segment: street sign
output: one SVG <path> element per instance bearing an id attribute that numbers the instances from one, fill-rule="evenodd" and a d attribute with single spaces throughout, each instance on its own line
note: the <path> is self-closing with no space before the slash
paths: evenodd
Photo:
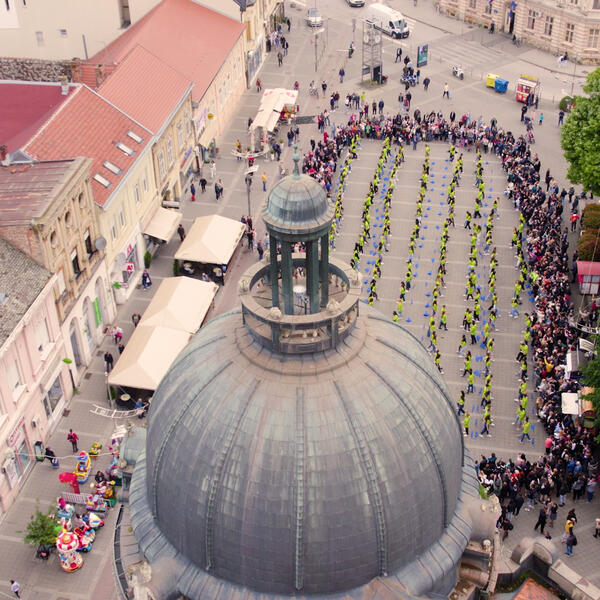
<path id="1" fill-rule="evenodd" d="M 426 45 L 418 46 L 417 63 L 417 67 L 419 68 L 427 65 L 428 61 L 428 44 L 424 44 Z"/>

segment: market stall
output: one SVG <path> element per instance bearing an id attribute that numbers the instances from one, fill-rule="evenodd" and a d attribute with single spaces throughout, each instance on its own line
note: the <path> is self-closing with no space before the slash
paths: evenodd
<path id="1" fill-rule="evenodd" d="M 108 385 L 149 390 L 155 390 L 163 377 L 181 351 L 187 344 L 191 336 L 189 332 L 162 326 L 154 327 L 143 327 L 139 325 L 135 330 L 132 336 L 108 377 Z"/>
<path id="2" fill-rule="evenodd" d="M 187 332 L 194 333 L 199 329 L 202 324 L 218 290 L 218 286 L 212 282 L 201 281 L 187 277 L 173 277 L 164 279 L 161 283 L 152 300 L 144 312 L 138 328 L 160 326 Z"/>
<path id="3" fill-rule="evenodd" d="M 143 233 L 149 237 L 168 242 L 172 237 L 176 231 L 182 217 L 182 213 L 162 207 L 157 207 L 156 211 L 143 229 Z"/>
<path id="4" fill-rule="evenodd" d="M 520 102 L 529 104 L 530 105 L 534 103 L 536 98 L 539 98 L 541 87 L 541 82 L 537 77 L 524 74 L 521 74 L 516 85 L 516 90 L 515 99 Z"/>
<path id="5" fill-rule="evenodd" d="M 175 259 L 184 262 L 185 269 L 185 262 L 198 263 L 209 266 L 213 271 L 218 268 L 221 272 L 221 276 L 217 276 L 217 280 L 221 281 L 242 238 L 246 227 L 244 223 L 218 215 L 210 215 L 197 218 L 175 254 Z"/>

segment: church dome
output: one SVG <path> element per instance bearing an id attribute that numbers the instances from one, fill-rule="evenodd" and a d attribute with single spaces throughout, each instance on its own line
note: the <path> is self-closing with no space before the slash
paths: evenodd
<path id="1" fill-rule="evenodd" d="M 313 178 L 304 174 L 299 174 L 297 163 L 293 174 L 282 179 L 274 185 L 269 194 L 267 203 L 263 211 L 263 218 L 269 230 L 281 233 L 309 234 L 330 225 L 334 214 L 334 206 L 328 199 L 322 186 Z M 298 154 L 293 159 L 299 160 Z"/>
<path id="2" fill-rule="evenodd" d="M 446 386 L 423 345 L 407 330 L 365 306 L 343 343 L 334 348 L 313 354 L 279 355 L 258 343 L 240 317 L 240 309 L 221 316 L 204 326 L 177 359 L 155 392 L 149 417 L 145 459 L 137 462 L 131 494 L 132 523 L 141 548 L 149 560 L 176 556 L 183 566 L 179 577 L 179 592 L 190 598 L 229 598 L 235 585 L 246 589 L 244 598 L 281 597 L 345 593 L 343 598 L 368 597 L 347 592 L 367 586 L 378 576 L 415 594 L 445 591 L 467 542 L 470 528 L 462 502 L 466 491 L 473 496 L 476 485 L 464 464 L 465 452 L 460 425 Z"/>

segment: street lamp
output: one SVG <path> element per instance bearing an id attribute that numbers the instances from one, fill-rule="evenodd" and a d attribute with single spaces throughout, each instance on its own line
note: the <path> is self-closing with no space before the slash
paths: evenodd
<path id="1" fill-rule="evenodd" d="M 252 174 L 253 173 L 248 173 L 245 178 L 245 180 L 247 191 L 247 204 L 248 216 L 251 216 L 251 188 L 253 179 Z"/>

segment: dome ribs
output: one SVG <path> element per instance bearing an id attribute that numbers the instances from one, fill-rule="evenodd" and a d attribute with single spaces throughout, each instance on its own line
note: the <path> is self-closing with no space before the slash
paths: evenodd
<path id="1" fill-rule="evenodd" d="M 297 590 L 301 590 L 304 585 L 304 491 L 305 443 L 304 400 L 304 388 L 297 388 L 295 435 L 296 458 L 295 473 L 296 486 L 295 495 L 296 528 L 295 539 L 295 572 L 294 585 Z"/>
<path id="2" fill-rule="evenodd" d="M 349 428 L 356 443 L 360 458 L 363 471 L 367 481 L 368 492 L 374 507 L 374 515 L 376 526 L 377 543 L 378 553 L 378 571 L 380 576 L 387 576 L 387 549 L 385 516 L 383 508 L 383 503 L 377 475 L 376 471 L 367 442 L 361 429 L 350 409 L 344 390 L 338 381 L 334 381 L 337 392 L 342 404 Z"/>
<path id="3" fill-rule="evenodd" d="M 222 448 L 211 480 L 206 508 L 205 527 L 205 536 L 206 570 L 210 571 L 213 565 L 213 552 L 214 520 L 216 507 L 222 487 L 222 483 L 225 466 L 245 415 L 259 383 L 255 378 L 247 391 L 246 401 L 240 404 L 240 409 L 236 419 L 233 421 L 226 434 Z"/>
<path id="4" fill-rule="evenodd" d="M 403 398 L 398 394 L 396 389 L 379 369 L 367 361 L 366 364 L 380 379 L 403 406 L 408 413 L 412 416 L 414 424 L 426 443 L 430 452 L 433 455 L 442 493 L 443 515 L 443 522 L 444 530 L 448 525 L 449 521 L 448 516 L 448 510 L 447 497 L 448 493 L 445 475 L 441 465 L 441 458 L 436 448 L 428 429 L 422 426 L 422 418 L 412 410 L 411 404 L 405 402 Z M 411 360 L 407 355 L 406 359 Z"/>
<path id="5" fill-rule="evenodd" d="M 197 397 L 213 380 L 217 379 L 220 374 L 232 364 L 232 360 L 227 360 L 213 372 L 211 376 L 194 395 L 192 395 L 182 407 L 178 415 L 173 420 L 166 433 L 163 438 L 161 445 L 154 461 L 152 477 L 152 514 L 157 518 L 157 486 L 160 464 L 169 441 L 180 424 L 186 413 L 188 408 L 195 402 Z"/>

